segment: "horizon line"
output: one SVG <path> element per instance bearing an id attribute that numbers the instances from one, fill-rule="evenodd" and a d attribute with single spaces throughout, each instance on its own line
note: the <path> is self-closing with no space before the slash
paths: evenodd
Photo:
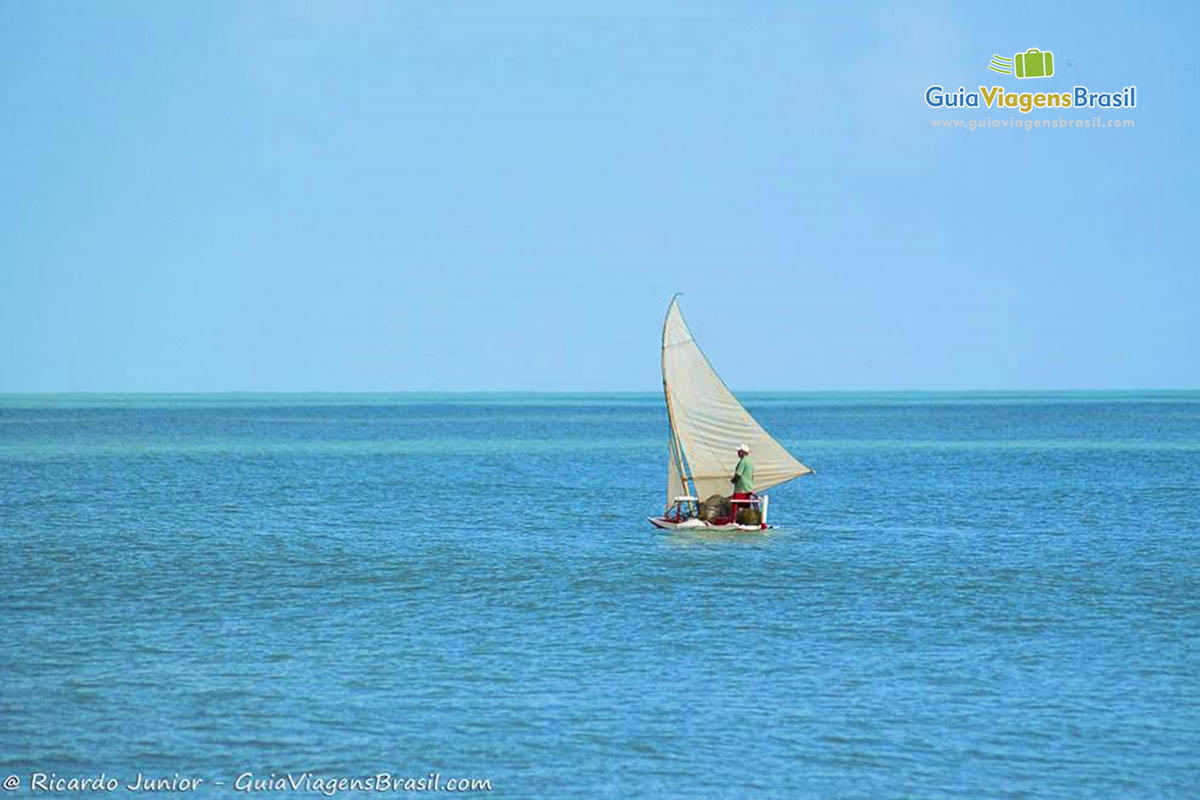
<path id="1" fill-rule="evenodd" d="M 66 390 L 0 391 L 0 398 L 10 397 L 167 396 L 189 395 L 194 396 L 307 395 L 365 395 L 384 396 L 407 395 L 607 395 L 658 396 L 662 390 L 601 389 L 403 389 L 389 390 L 299 389 L 236 389 L 228 390 Z M 947 388 L 931 389 L 908 388 L 804 389 L 746 389 L 736 393 L 748 395 L 778 394 L 1015 394 L 1180 393 L 1200 392 L 1199 387 L 1082 388 Z"/>

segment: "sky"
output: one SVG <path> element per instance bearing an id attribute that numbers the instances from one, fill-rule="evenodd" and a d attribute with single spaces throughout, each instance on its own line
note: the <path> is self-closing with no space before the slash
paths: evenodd
<path id="1" fill-rule="evenodd" d="M 658 391 L 661 319 L 675 291 L 698 341 L 733 390 L 1200 388 L 1200 276 L 1197 269 L 1197 65 L 1192 46 L 1200 15 L 1196 4 L 1055 3 L 341 2 L 0 2 L 0 392 L 355 391 L 455 390 Z M 1018 91 L 1137 90 L 1136 109 L 1047 113 L 929 109 L 923 97 L 929 85 Z M 933 129 L 933 119 L 1134 119 L 1132 129 Z M 1032 48 L 1054 52 L 1055 76 L 1023 80 L 987 71 L 989 58 Z"/>

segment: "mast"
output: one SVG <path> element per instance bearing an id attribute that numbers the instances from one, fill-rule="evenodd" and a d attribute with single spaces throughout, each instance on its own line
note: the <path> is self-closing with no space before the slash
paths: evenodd
<path id="1" fill-rule="evenodd" d="M 676 293 L 671 299 L 664 319 L 662 335 L 662 344 L 660 353 L 663 388 L 669 423 L 669 454 L 673 458 L 685 492 L 694 495 L 694 489 L 689 487 L 691 479 L 684 465 L 681 445 L 676 432 L 674 412 L 671 393 L 667 380 L 666 353 L 666 339 L 667 325 L 671 310 L 676 304 L 681 293 Z M 668 498 L 669 505 L 673 498 Z"/>

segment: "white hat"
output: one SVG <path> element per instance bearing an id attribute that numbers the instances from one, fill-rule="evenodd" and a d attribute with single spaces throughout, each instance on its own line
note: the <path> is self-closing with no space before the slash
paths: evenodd
<path id="1" fill-rule="evenodd" d="M 741 451 L 748 453 L 752 452 L 751 451 L 749 446 L 745 444 L 742 444 L 737 448 Z"/>

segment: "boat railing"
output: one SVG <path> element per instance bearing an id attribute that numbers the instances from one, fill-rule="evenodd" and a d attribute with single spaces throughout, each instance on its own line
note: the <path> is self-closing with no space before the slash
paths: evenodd
<path id="1" fill-rule="evenodd" d="M 766 525 L 767 511 L 769 503 L 769 497 L 765 495 L 760 495 L 752 494 L 747 498 L 731 498 L 730 502 L 733 509 L 733 516 L 736 521 L 738 516 L 739 506 L 744 506 L 748 508 L 758 508 L 760 511 L 760 523 Z"/>
<path id="2" fill-rule="evenodd" d="M 663 518 L 676 522 L 695 517 L 699 514 L 699 498 L 691 495 L 676 496 L 664 511 Z M 766 522 L 769 499 L 768 495 L 758 495 L 754 494 L 747 498 L 730 498 L 733 520 L 736 520 L 741 507 L 757 508 L 760 513 L 760 523 L 765 526 Z"/>
<path id="3" fill-rule="evenodd" d="M 699 498 L 689 495 L 682 495 L 674 498 L 667 508 L 664 513 L 664 518 L 680 521 L 694 517 L 698 515 L 699 507 Z"/>

